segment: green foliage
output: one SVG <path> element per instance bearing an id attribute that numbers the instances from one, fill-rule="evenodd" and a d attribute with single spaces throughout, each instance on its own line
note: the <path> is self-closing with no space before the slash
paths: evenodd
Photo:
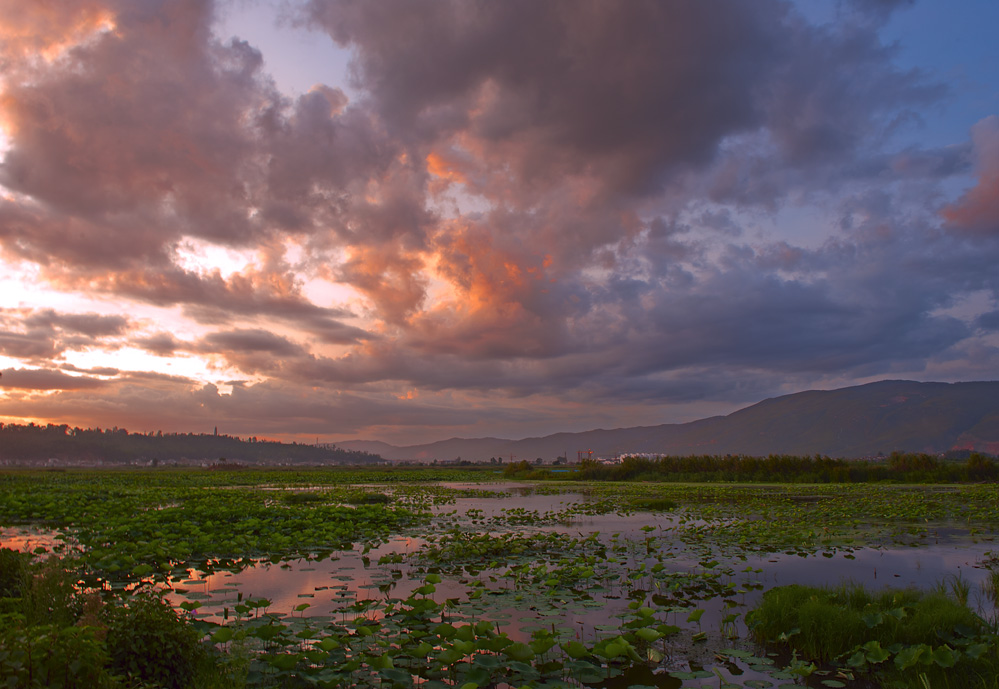
<path id="1" fill-rule="evenodd" d="M 510 463 L 505 465 L 503 472 L 504 476 L 512 478 L 517 477 L 521 478 L 534 471 L 534 466 L 530 464 L 527 460 L 522 460 Z"/>
<path id="2" fill-rule="evenodd" d="M 665 498 L 648 497 L 646 498 L 638 498 L 632 499 L 629 503 L 630 507 L 636 511 L 667 512 L 676 509 L 677 504 L 673 499 Z"/>
<path id="3" fill-rule="evenodd" d="M 910 589 L 871 593 L 856 585 L 830 589 L 791 585 L 772 589 L 764 594 L 761 604 L 746 617 L 755 637 L 761 641 L 785 644 L 808 659 L 840 665 L 846 674 L 871 672 L 892 686 L 900 682 L 906 687 L 905 678 L 917 670 L 929 679 L 933 687 L 993 687 L 980 681 L 986 677 L 994 677 L 999 667 L 999 640 L 981 619 L 964 604 L 938 592 L 925 593 Z"/>
<path id="4" fill-rule="evenodd" d="M 85 601 L 76 588 L 77 575 L 73 567 L 74 563 L 54 558 L 31 564 L 29 571 L 29 581 L 22 593 L 22 609 L 29 624 L 48 624 L 71 625 L 76 623 L 82 613 Z"/>
<path id="5" fill-rule="evenodd" d="M 392 502 L 392 498 L 384 493 L 365 491 L 354 491 L 347 498 L 348 503 L 356 505 L 384 505 Z"/>
<path id="6" fill-rule="evenodd" d="M 0 548 L 0 598 L 7 597 L 20 597 L 25 586 L 30 555 L 8 548 Z"/>
<path id="7" fill-rule="evenodd" d="M 294 505 L 319 503 L 325 501 L 324 496 L 313 491 L 295 491 L 284 494 L 282 498 L 286 503 Z"/>
<path id="8" fill-rule="evenodd" d="M 17 462 L 44 462 L 52 458 L 63 460 L 116 463 L 121 464 L 137 461 L 158 464 L 161 460 L 214 461 L 224 458 L 241 462 L 275 463 L 286 462 L 322 464 L 362 465 L 380 461 L 381 457 L 364 452 L 344 450 L 333 446 L 321 446 L 293 443 L 289 444 L 252 438 L 244 439 L 223 434 L 167 433 L 130 433 L 126 429 L 70 428 L 67 424 L 42 426 L 32 423 L 26 425 L 0 424 L 0 458 Z"/>
<path id="9" fill-rule="evenodd" d="M 104 645 L 97 637 L 95 629 L 88 627 L 64 626 L 50 624 L 29 626 L 24 618 L 8 617 L 0 618 L 0 686 L 30 689 L 42 688 L 63 689 L 102 689 L 116 686 L 115 680 L 105 669 L 106 654 Z"/>
<path id="10" fill-rule="evenodd" d="M 133 597 L 122 604 L 109 607 L 106 614 L 107 634 L 106 640 L 111 666 L 117 674 L 151 683 L 166 689 L 181 689 L 188 686 L 195 675 L 203 653 L 198 632 L 189 624 L 179 617 L 167 602 L 152 594 L 142 594 Z"/>
<path id="11" fill-rule="evenodd" d="M 163 647 L 187 647 L 188 688 L 371 686 L 575 686 L 599 683 L 638 666 L 649 672 L 693 645 L 712 651 L 719 638 L 736 639 L 748 592 L 764 588 L 761 573 L 742 563 L 751 552 L 853 557 L 849 553 L 866 543 L 931 543 L 938 524 L 967 524 L 969 531 L 994 529 L 999 484 L 920 488 L 888 485 L 542 484 L 521 488 L 534 493 L 529 504 L 548 504 L 543 512 L 520 506 L 492 510 L 503 490 L 435 483 L 474 479 L 475 473 L 449 469 L 382 471 L 302 470 L 220 472 L 203 471 L 0 472 L 0 522 L 40 522 L 61 530 L 71 545 L 84 551 L 79 562 L 53 560 L 50 575 L 31 564 L 27 598 L 17 598 L 18 627 L 29 598 L 38 602 L 33 625 L 53 624 L 41 611 L 60 609 L 66 623 L 110 626 L 112 618 L 141 603 L 122 592 L 141 578 L 174 585 L 183 609 L 216 612 L 133 623 L 136 628 L 175 629 L 178 624 L 212 640 L 210 645 L 136 640 L 138 657 L 160 662 Z M 899 667 L 949 687 L 936 673 L 951 670 L 962 680 L 993 669 L 982 658 L 996 648 L 981 629 L 947 618 L 948 610 L 899 591 L 880 608 L 877 596 L 853 589 L 843 597 L 842 607 L 861 609 L 851 618 L 858 633 L 835 661 L 846 676 Z M 351 549 L 360 555 L 371 583 L 358 587 L 335 582 L 300 595 L 311 602 L 269 613 L 270 601 L 189 586 L 190 571 L 290 561 L 306 554 L 311 560 Z M 811 658 L 795 659 L 782 678 L 769 660 L 731 649 L 721 653 L 778 681 L 817 671 Z M 626 515 L 632 529 L 616 534 L 586 533 L 588 515 Z M 127 689 L 150 689 L 162 680 L 144 678 L 135 667 L 105 666 Z M 88 600 L 74 584 L 98 586 L 112 608 L 99 616 L 87 612 Z M 913 629 L 910 642 L 872 636 L 904 620 Z M 374 549 L 390 535 L 420 536 L 404 548 Z M 570 615 L 607 614 L 591 627 L 562 622 Z M 711 668 L 672 675 L 679 680 L 711 677 Z M 392 501 L 344 507 L 358 495 Z M 928 639 L 945 619 L 950 637 Z M 348 564 L 334 579 L 345 583 L 354 573 Z M 332 613 L 320 608 L 331 594 L 336 606 Z M 956 580 L 947 588 L 947 596 L 963 590 Z M 464 509 L 449 511 L 447 505 L 462 498 Z M 848 624 L 816 633 L 846 633 Z M 670 515 L 633 514 L 662 509 Z M 533 503 L 540 493 L 558 497 Z M 827 614 L 823 608 L 812 613 L 813 620 Z M 792 642 L 802 633 L 783 632 Z"/>
<path id="12" fill-rule="evenodd" d="M 313 485 L 318 476 L 337 483 L 338 473 L 241 472 L 237 482 L 234 475 L 215 472 L 149 471 L 110 471 L 102 472 L 42 472 L 30 471 L 0 474 L 0 523 L 46 522 L 52 527 L 73 528 L 72 537 L 83 549 L 81 556 L 94 574 L 105 580 L 132 580 L 167 576 L 176 562 L 198 563 L 203 567 L 237 567 L 249 557 L 291 558 L 317 555 L 364 540 L 378 540 L 406 525 L 427 517 L 401 505 L 367 504 L 350 507 L 342 504 L 354 490 L 278 492 L 268 487 L 245 487 L 234 483 Z M 283 503 L 283 509 L 275 509 L 275 496 Z M 203 490 L 217 486 L 227 486 L 226 490 Z M 310 495 L 322 495 L 322 501 L 313 501 Z M 302 493 L 306 498 L 288 498 Z"/>
<path id="13" fill-rule="evenodd" d="M 972 453 L 965 462 L 943 460 L 934 455 L 895 452 L 883 460 L 848 460 L 817 456 L 770 455 L 766 457 L 732 455 L 718 456 L 664 456 L 652 459 L 644 457 L 627 457 L 619 464 L 604 464 L 594 461 L 582 462 L 578 471 L 566 477 L 572 480 L 588 481 L 726 482 L 839 483 L 891 482 L 896 483 L 931 483 L 986 482 L 999 480 L 999 464 L 984 455 Z M 516 464 L 505 469 L 506 476 L 521 477 L 530 468 Z M 546 478 L 539 473 L 531 479 Z"/>

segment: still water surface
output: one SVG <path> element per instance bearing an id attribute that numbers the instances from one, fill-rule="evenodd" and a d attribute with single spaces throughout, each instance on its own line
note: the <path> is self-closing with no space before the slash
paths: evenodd
<path id="1" fill-rule="evenodd" d="M 759 649 L 750 644 L 744 617 L 770 588 L 791 584 L 834 586 L 850 581 L 874 590 L 883 587 L 914 587 L 925 590 L 955 580 L 968 586 L 970 604 L 986 617 L 996 616 L 995 603 L 985 592 L 995 545 L 989 538 L 971 538 L 964 529 L 935 524 L 932 537 L 916 538 L 908 545 L 863 546 L 815 552 L 772 552 L 764 546 L 749 553 L 690 540 L 685 529 L 702 525 L 675 512 L 579 513 L 593 499 L 584 492 L 545 494 L 523 484 L 447 485 L 476 490 L 476 497 L 461 497 L 432 508 L 432 522 L 378 545 L 337 552 L 329 560 L 261 561 L 239 571 L 201 572 L 193 569 L 172 581 L 171 602 L 198 605 L 193 615 L 219 622 L 232 620 L 237 602 L 266 598 L 265 612 L 286 619 L 309 618 L 317 621 L 348 618 L 350 604 L 361 599 L 404 599 L 422 585 L 428 572 L 440 573 L 442 580 L 432 597 L 460 601 L 451 619 L 491 619 L 515 640 L 528 640 L 533 630 L 557 627 L 586 642 L 623 622 L 631 600 L 659 602 L 666 622 L 681 627 L 680 644 L 684 649 L 670 669 L 717 668 L 725 677 L 766 681 L 766 675 L 733 660 L 720 665 L 712 651 L 727 647 Z M 590 555 L 596 542 L 602 555 L 588 584 L 551 592 L 524 585 L 511 575 L 512 568 L 525 565 L 523 558 L 470 566 L 459 551 L 452 551 L 457 561 L 427 559 L 426 550 L 443 534 L 456 532 L 484 534 L 557 534 L 573 545 L 589 538 Z M 25 550 L 56 545 L 51 534 L 27 529 L 3 529 L 3 545 Z M 530 565 L 554 565 L 580 553 L 539 553 Z M 701 686 L 659 674 L 643 681 L 666 687 Z M 475 582 L 484 582 L 488 594 L 473 605 L 468 599 Z M 707 643 L 695 644 L 697 633 L 705 634 Z M 704 611 L 696 621 L 690 621 L 692 610 Z M 647 573 L 658 563 L 657 575 Z"/>

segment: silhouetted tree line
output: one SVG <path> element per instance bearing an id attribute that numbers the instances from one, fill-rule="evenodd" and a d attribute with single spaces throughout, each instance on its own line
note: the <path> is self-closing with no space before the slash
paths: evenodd
<path id="1" fill-rule="evenodd" d="M 953 483 L 994 481 L 999 479 L 999 466 L 991 457 L 973 452 L 964 460 L 950 460 L 927 454 L 894 452 L 882 460 L 845 460 L 816 455 L 812 457 L 777 455 L 758 457 L 733 455 L 719 456 L 666 456 L 657 458 L 627 457 L 619 464 L 606 464 L 595 461 L 583 461 L 573 473 L 552 475 L 548 471 L 523 462 L 508 465 L 504 472 L 507 476 L 540 479 L 548 477 L 575 480 L 675 482 L 743 482 L 842 483 L 886 482 L 905 483 Z"/>
<path id="2" fill-rule="evenodd" d="M 382 460 L 380 456 L 364 452 L 346 450 L 334 447 L 260 440 L 255 437 L 244 439 L 222 434 L 168 433 L 130 433 L 124 428 L 70 428 L 67 424 L 32 425 L 0 424 L 0 459 L 18 462 L 44 462 L 51 459 L 73 462 L 129 463 L 136 461 L 162 462 L 183 460 L 216 462 L 223 458 L 230 462 L 275 463 L 282 462 L 324 464 L 368 464 Z"/>

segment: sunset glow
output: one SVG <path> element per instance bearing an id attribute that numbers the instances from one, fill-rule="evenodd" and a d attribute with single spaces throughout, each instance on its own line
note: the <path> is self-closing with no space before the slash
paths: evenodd
<path id="1" fill-rule="evenodd" d="M 632 3 L 538 3 L 392 2 L 392 11 L 335 0 L 277 2 L 83 0 L 0 6 L 0 419 L 168 431 L 221 429 L 234 434 L 331 441 L 365 438 L 412 444 L 454 436 L 522 437 L 564 431 L 687 421 L 790 392 L 896 378 L 951 381 L 996 379 L 999 365 L 999 53 L 991 34 L 999 9 L 984 0 L 960 6 L 946 22 L 926 2 L 838 3 L 826 13 L 808 2 Z"/>

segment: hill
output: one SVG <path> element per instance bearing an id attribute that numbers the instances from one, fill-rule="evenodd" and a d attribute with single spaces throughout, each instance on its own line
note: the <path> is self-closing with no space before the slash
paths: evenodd
<path id="1" fill-rule="evenodd" d="M 626 453 L 649 453 L 666 455 L 737 454 L 763 456 L 771 454 L 822 455 L 839 458 L 857 458 L 895 451 L 936 453 L 958 450 L 973 450 L 994 454 L 999 453 L 999 382 L 925 383 L 906 381 L 885 381 L 828 391 L 809 391 L 768 399 L 728 415 L 687 423 L 558 434 L 519 440 L 454 438 L 429 444 L 401 447 L 378 443 L 376 452 L 388 460 L 456 460 L 487 461 L 492 457 L 550 461 L 566 453 L 574 460 L 578 451 L 592 451 L 594 457 L 608 457 Z M 339 447 L 356 450 L 374 448 L 370 441 L 341 442 Z"/>
<path id="2" fill-rule="evenodd" d="M 262 440 L 255 437 L 244 439 L 227 435 L 180 433 L 130 433 L 124 429 L 83 429 L 51 424 L 45 426 L 35 425 L 0 424 L 0 464 L 58 464 L 98 465 L 109 464 L 188 464 L 223 463 L 229 466 L 236 464 L 367 464 L 381 461 L 380 457 L 363 451 L 327 446 L 318 446 Z"/>

